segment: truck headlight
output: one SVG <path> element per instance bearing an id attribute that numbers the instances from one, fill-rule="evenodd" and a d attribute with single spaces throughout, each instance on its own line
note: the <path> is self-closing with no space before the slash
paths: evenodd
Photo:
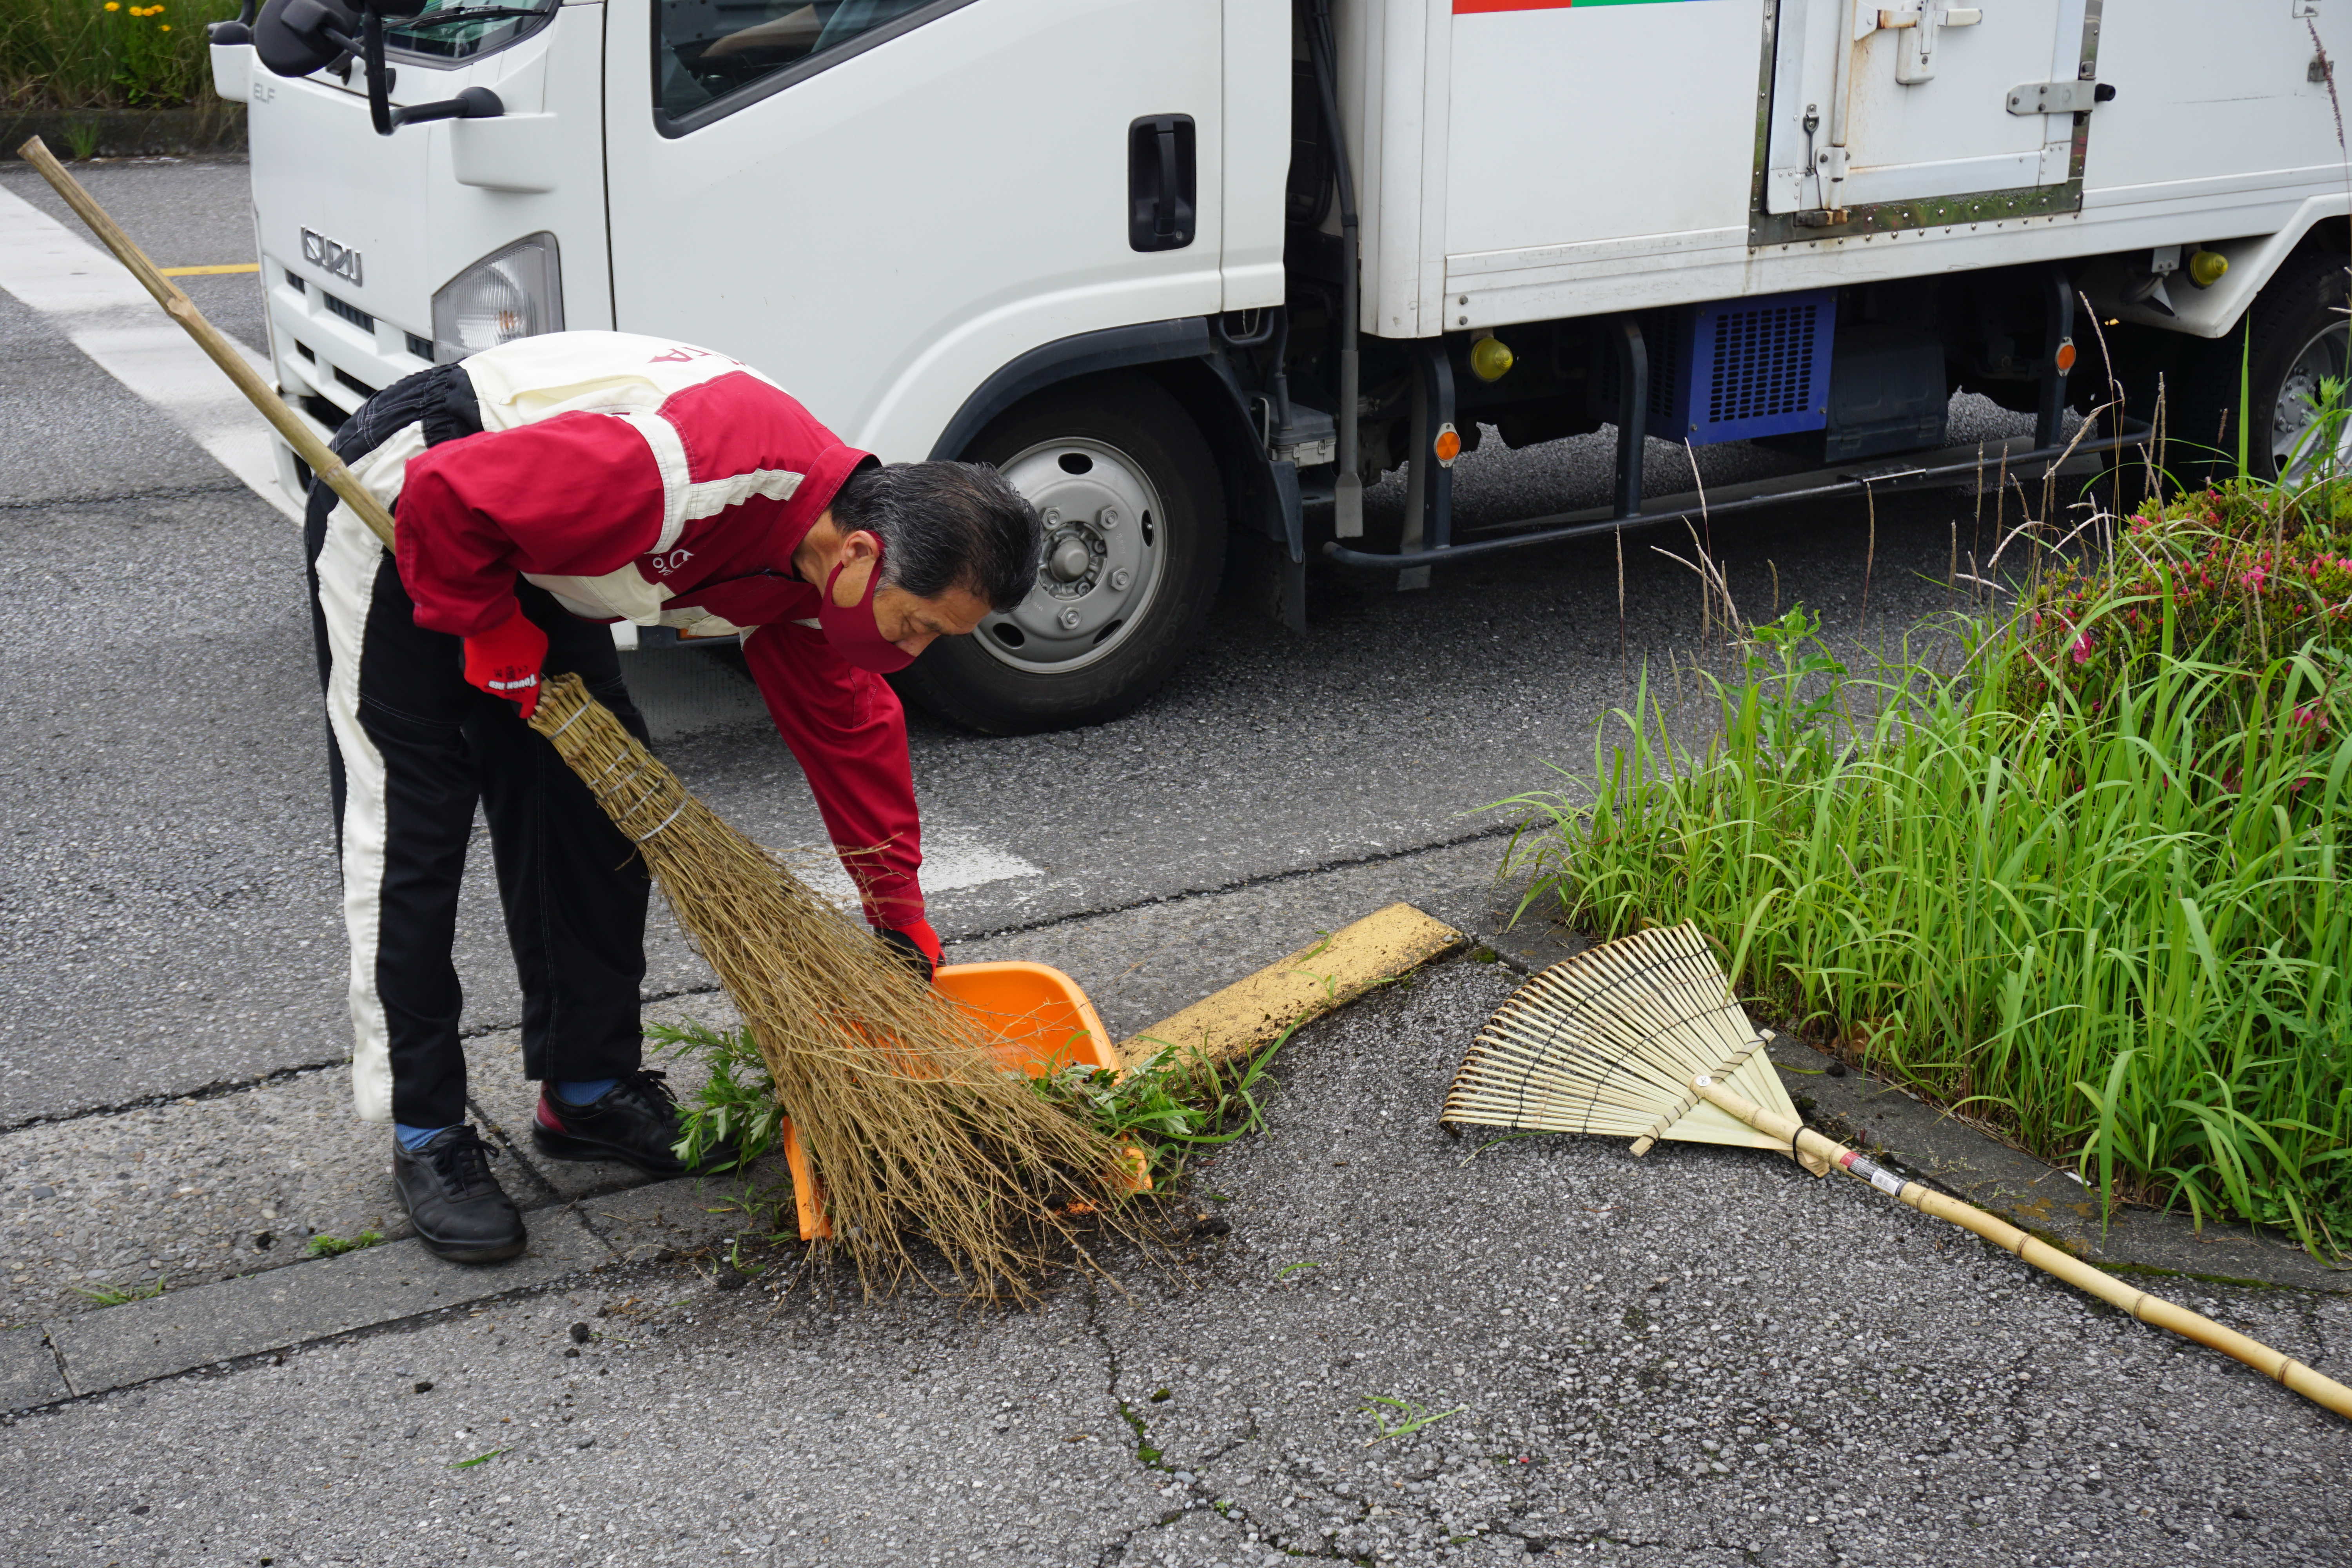
<path id="1" fill-rule="evenodd" d="M 446 363 L 517 339 L 563 329 L 558 245 L 552 233 L 541 232 L 519 240 L 464 269 L 432 297 L 432 315 L 436 363 Z"/>

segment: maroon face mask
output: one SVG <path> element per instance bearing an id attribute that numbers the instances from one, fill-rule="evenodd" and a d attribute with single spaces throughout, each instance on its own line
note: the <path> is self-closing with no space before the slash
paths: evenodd
<path id="1" fill-rule="evenodd" d="M 882 637 L 875 616 L 874 601 L 883 578 L 883 542 L 876 535 L 877 552 L 865 593 L 858 603 L 849 607 L 838 606 L 835 599 L 834 584 L 849 563 L 843 560 L 828 575 L 821 594 L 818 616 L 820 626 L 830 646 L 853 666 L 883 675 L 901 670 L 915 658 Z"/>

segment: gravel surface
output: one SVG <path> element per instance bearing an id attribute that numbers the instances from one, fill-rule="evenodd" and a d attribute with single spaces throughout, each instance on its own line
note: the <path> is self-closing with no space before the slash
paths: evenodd
<path id="1" fill-rule="evenodd" d="M 1432 1117 L 1468 1037 L 1511 984 L 1507 972 L 1458 961 L 1302 1032 L 1280 1063 L 1266 1130 L 1200 1165 L 1177 1220 L 1220 1219 L 1159 1266 L 1123 1257 L 1112 1286 L 1061 1288 L 1035 1312 L 975 1315 L 930 1298 L 863 1303 L 839 1277 L 802 1269 L 795 1247 L 751 1257 L 768 1271 L 719 1289 L 712 1260 L 614 1271 L 580 1288 L 38 1412 L 0 1427 L 0 1457 L 42 1483 L 37 1506 L 0 1515 L 0 1554 L 14 1563 L 707 1563 L 1271 1564 L 1300 1558 L 1471 1565 L 1552 1553 L 1614 1564 L 2339 1564 L 2351 1518 L 2352 1429 L 2231 1363 L 2134 1323 L 1850 1181 L 1813 1183 L 1769 1156 L 1674 1144 L 1638 1163 L 1611 1142 L 1448 1141 Z M 2168 1282 L 2175 1298 L 2332 1372 L 2352 1343 L 2352 1300 Z M 1374 1399 L 1396 1399 L 1443 1420 L 1377 1443 Z"/>

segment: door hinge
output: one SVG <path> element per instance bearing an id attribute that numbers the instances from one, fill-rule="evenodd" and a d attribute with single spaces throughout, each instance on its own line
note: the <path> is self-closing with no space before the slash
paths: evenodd
<path id="1" fill-rule="evenodd" d="M 2008 113 L 2019 116 L 2090 112 L 2095 104 L 2110 101 L 2116 96 L 2114 86 L 2084 79 L 2021 84 L 2010 91 L 2007 101 Z"/>

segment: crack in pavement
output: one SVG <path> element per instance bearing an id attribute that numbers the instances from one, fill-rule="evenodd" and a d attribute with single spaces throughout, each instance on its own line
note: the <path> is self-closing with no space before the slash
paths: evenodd
<path id="1" fill-rule="evenodd" d="M 216 484 L 163 487 L 98 496 L 75 496 L 0 501 L 0 512 L 102 506 L 136 501 L 166 500 L 232 493 L 248 493 L 247 487 L 232 479 Z"/>
<path id="2" fill-rule="evenodd" d="M 1294 1558 L 1369 1563 L 1370 1556 L 1340 1552 L 1328 1537 L 1310 1549 L 1287 1542 L 1282 1531 L 1255 1519 L 1249 1509 L 1210 1483 L 1210 1467 L 1249 1444 L 1262 1439 L 1253 1411 L 1242 1434 L 1181 1468 L 1169 1461 L 1162 1451 L 1150 1446 L 1148 1422 L 1118 1391 L 1123 1371 L 1117 1346 L 1100 1315 L 1098 1293 L 1090 1288 L 1084 1302 L 1087 1321 L 1103 1351 L 1108 1373 L 1106 1393 L 1117 1415 L 1134 1435 L 1136 1458 L 1142 1468 L 1168 1476 L 1184 1488 L 1184 1505 L 1119 1534 L 1097 1558 L 1100 1568 L 1122 1562 L 1135 1540 L 1150 1531 L 1172 1527 L 1203 1508 L 1256 1538 L 1246 1543 Z M 1286 1459 L 1283 1465 L 1297 1485 L 1316 1485 Z"/>

